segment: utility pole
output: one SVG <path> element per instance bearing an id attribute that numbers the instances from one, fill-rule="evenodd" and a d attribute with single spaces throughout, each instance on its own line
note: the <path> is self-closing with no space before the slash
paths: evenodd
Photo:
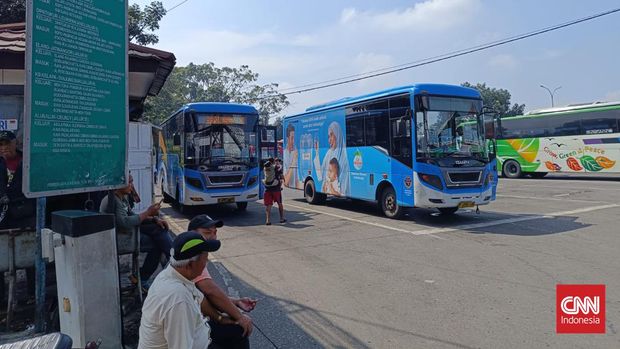
<path id="1" fill-rule="evenodd" d="M 543 88 L 549 92 L 551 99 L 551 107 L 554 107 L 554 96 L 555 92 L 561 88 L 561 86 L 559 86 L 554 89 L 553 88 L 553 92 L 548 88 L 545 86 L 541 84 L 540 87 Z"/>

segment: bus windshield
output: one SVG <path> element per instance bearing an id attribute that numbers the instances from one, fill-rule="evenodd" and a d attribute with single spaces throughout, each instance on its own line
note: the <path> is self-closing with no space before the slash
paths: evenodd
<path id="1" fill-rule="evenodd" d="M 194 115 L 194 132 L 187 132 L 186 137 L 187 146 L 186 159 L 188 164 L 206 167 L 205 170 L 212 171 L 246 170 L 250 167 L 256 166 L 257 162 L 255 143 L 256 139 L 255 126 L 258 119 L 256 115 L 226 114 L 198 114 Z"/>
<path id="2" fill-rule="evenodd" d="M 477 160 L 484 163 L 488 161 L 487 145 L 484 138 L 483 123 L 483 116 L 481 112 L 482 102 L 478 100 L 443 97 L 427 97 L 422 104 L 422 111 L 416 112 L 417 146 L 417 152 L 418 158 L 444 159 L 451 158 L 468 158 Z"/>

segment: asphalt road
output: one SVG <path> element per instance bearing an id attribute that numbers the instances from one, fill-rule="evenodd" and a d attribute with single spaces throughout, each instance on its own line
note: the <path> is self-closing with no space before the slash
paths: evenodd
<path id="1" fill-rule="evenodd" d="M 288 223 L 265 226 L 263 206 L 259 202 L 249 205 L 247 212 L 238 212 L 232 207 L 209 207 L 184 216 L 169 208 L 164 209 L 177 231 L 187 227 L 187 218 L 202 211 L 223 219 L 226 225 L 218 232 L 223 248 L 212 256 L 211 269 L 217 280 L 230 294 L 254 297 L 260 300 L 256 310 L 250 314 L 256 326 L 250 342 L 255 348 L 620 348 L 620 176 L 596 177 L 553 176 L 545 179 L 500 180 L 497 202 L 481 208 L 480 215 L 471 210 L 460 211 L 452 217 L 441 216 L 430 210 L 414 209 L 401 221 L 383 218 L 372 203 L 332 199 L 320 207 L 306 204 L 300 191 L 284 190 Z M 606 284 L 606 335 L 559 335 L 555 333 L 556 284 Z M 274 222 L 279 221 L 274 209 Z"/>

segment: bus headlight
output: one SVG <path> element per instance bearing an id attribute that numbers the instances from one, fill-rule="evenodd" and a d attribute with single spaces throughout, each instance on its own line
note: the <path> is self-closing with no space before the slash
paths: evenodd
<path id="1" fill-rule="evenodd" d="M 443 185 L 440 178 L 439 177 L 435 175 L 425 174 L 418 173 L 419 179 L 424 182 L 439 190 L 443 190 Z"/>
<path id="2" fill-rule="evenodd" d="M 253 176 L 248 179 L 248 181 L 247 186 L 249 187 L 253 185 L 257 182 L 257 176 Z"/>
<path id="3" fill-rule="evenodd" d="M 197 178 L 185 177 L 185 180 L 187 184 L 191 186 L 202 190 L 203 189 L 202 182 Z"/>

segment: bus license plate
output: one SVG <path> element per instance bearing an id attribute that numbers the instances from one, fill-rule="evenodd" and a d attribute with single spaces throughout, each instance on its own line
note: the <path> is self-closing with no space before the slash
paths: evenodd
<path id="1" fill-rule="evenodd" d="M 223 198 L 218 198 L 218 203 L 233 203 L 235 202 L 235 198 L 233 197 L 221 197 Z"/>
<path id="2" fill-rule="evenodd" d="M 470 208 L 475 206 L 475 203 L 471 201 L 464 201 L 466 202 L 461 202 L 458 204 L 458 208 Z"/>

